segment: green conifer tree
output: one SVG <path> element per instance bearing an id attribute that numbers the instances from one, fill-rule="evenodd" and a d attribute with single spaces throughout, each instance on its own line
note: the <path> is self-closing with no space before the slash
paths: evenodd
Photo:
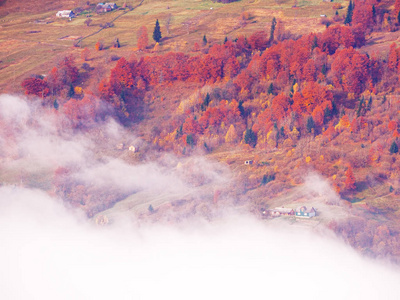
<path id="1" fill-rule="evenodd" d="M 156 43 L 158 43 L 162 38 L 161 30 L 160 27 L 158 19 L 157 18 L 153 33 L 153 38 Z"/>
<path id="2" fill-rule="evenodd" d="M 306 123 L 307 130 L 310 134 L 312 131 L 315 127 L 315 123 L 312 116 L 309 116 L 307 119 L 307 125 Z"/>
<path id="3" fill-rule="evenodd" d="M 256 146 L 257 142 L 257 136 L 252 129 L 248 129 L 245 131 L 244 142 L 249 145 L 254 148 Z"/>
<path id="4" fill-rule="evenodd" d="M 208 41 L 207 40 L 206 35 L 204 35 L 203 38 L 203 46 L 205 46 L 206 45 Z"/>
<path id="5" fill-rule="evenodd" d="M 275 16 L 272 21 L 271 26 L 270 35 L 269 42 L 272 43 L 274 39 L 274 33 L 277 22 Z"/>
<path id="6" fill-rule="evenodd" d="M 269 94 L 273 94 L 274 90 L 273 83 L 270 83 L 267 93 Z"/>
<path id="7" fill-rule="evenodd" d="M 73 97 L 75 93 L 74 88 L 71 83 L 70 85 L 67 96 L 69 98 Z"/>
<path id="8" fill-rule="evenodd" d="M 352 18 L 354 7 L 354 5 L 352 1 L 350 0 L 345 19 L 344 24 L 350 24 L 352 22 Z"/>
<path id="9" fill-rule="evenodd" d="M 393 141 L 393 143 L 391 145 L 390 149 L 390 153 L 393 154 L 398 153 L 399 150 L 397 145 L 395 141 Z"/>

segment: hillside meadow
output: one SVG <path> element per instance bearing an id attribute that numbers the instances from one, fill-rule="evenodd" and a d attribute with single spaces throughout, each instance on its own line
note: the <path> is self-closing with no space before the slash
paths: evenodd
<path id="1" fill-rule="evenodd" d="M 91 3 L 85 14 L 79 15 L 71 21 L 56 18 L 55 14 L 58 9 L 73 9 L 80 8 L 85 9 L 86 1 L 61 1 L 55 6 L 50 5 L 52 1 L 41 3 L 42 10 L 31 10 L 32 1 L 19 1 L 19 5 L 4 7 L 11 12 L 1 19 L 0 46 L 0 88 L 4 91 L 18 86 L 26 74 L 43 73 L 61 57 L 71 53 L 77 56 L 79 52 L 74 46 L 80 38 L 84 38 L 78 47 L 87 47 L 94 50 L 96 43 L 102 39 L 107 49 L 117 36 L 122 46 L 115 55 L 122 56 L 129 56 L 131 52 L 137 50 L 137 31 L 142 26 L 146 26 L 150 35 L 154 27 L 155 20 L 159 19 L 162 29 L 162 33 L 164 38 L 158 51 L 162 53 L 170 51 L 179 51 L 190 52 L 195 42 L 201 43 L 204 34 L 211 43 L 223 41 L 225 37 L 233 39 L 240 35 L 248 35 L 258 30 L 269 30 L 270 25 L 273 17 L 280 19 L 293 34 L 300 34 L 312 31 L 322 31 L 325 26 L 320 23 L 321 13 L 331 17 L 334 13 L 333 4 L 319 1 L 304 1 L 299 3 L 296 9 L 292 8 L 293 4 L 289 1 L 240 1 L 231 3 L 227 5 L 210 1 L 161 1 L 128 1 L 127 5 L 135 9 L 118 10 L 102 14 L 92 12 L 95 3 Z M 111 21 L 118 17 L 113 23 L 113 27 L 99 31 L 101 25 Z M 93 20 L 89 27 L 84 24 L 88 15 Z M 165 25 L 170 18 L 170 29 L 168 34 Z M 242 15 L 248 16 L 244 23 L 240 20 Z M 122 6 L 126 1 L 116 1 L 117 5 Z M 93 60 L 95 65 L 103 62 Z M 71 36 L 73 40 L 63 39 Z M 13 83 L 8 82 L 13 77 Z M 100 56 L 104 57 L 105 53 Z"/>

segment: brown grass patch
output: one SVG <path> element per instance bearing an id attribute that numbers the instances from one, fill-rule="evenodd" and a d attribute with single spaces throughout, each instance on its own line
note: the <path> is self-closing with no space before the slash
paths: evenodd
<path id="1" fill-rule="evenodd" d="M 66 36 L 58 39 L 61 40 L 77 40 L 83 37 L 79 36 Z"/>

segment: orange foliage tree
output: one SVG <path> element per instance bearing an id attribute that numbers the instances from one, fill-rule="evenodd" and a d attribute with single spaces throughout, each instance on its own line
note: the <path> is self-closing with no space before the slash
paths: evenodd
<path id="1" fill-rule="evenodd" d="M 148 44 L 148 34 L 147 29 L 145 26 L 141 26 L 138 31 L 137 34 L 138 38 L 137 45 L 138 49 L 143 51 L 144 50 L 147 48 Z"/>
<path id="2" fill-rule="evenodd" d="M 356 189 L 355 182 L 355 178 L 352 169 L 353 168 L 349 165 L 345 173 L 346 178 L 345 182 L 345 186 L 346 190 L 351 191 Z"/>
<path id="3" fill-rule="evenodd" d="M 103 50 L 104 44 L 102 43 L 104 42 L 100 40 L 95 44 L 95 48 L 98 52 L 99 51 Z"/>

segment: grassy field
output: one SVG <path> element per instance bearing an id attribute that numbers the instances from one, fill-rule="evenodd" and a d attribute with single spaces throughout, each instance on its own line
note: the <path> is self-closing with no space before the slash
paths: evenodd
<path id="1" fill-rule="evenodd" d="M 163 38 L 159 51 L 190 51 L 195 41 L 201 43 L 204 34 L 210 43 L 221 42 L 226 37 L 233 39 L 242 34 L 248 36 L 256 30 L 269 30 L 272 18 L 275 17 L 283 21 L 287 29 L 296 34 L 300 34 L 312 31 L 321 31 L 325 28 L 320 23 L 320 15 L 325 14 L 329 16 L 333 15 L 332 4 L 316 0 L 298 2 L 298 8 L 292 8 L 293 1 L 251 0 L 245 0 L 227 4 L 215 3 L 211 1 L 193 0 L 162 1 L 146 0 L 139 6 L 140 0 L 126 2 L 136 9 L 130 10 L 118 10 L 100 15 L 93 13 L 91 26 L 85 26 L 86 15 L 80 15 L 71 21 L 59 19 L 55 17 L 56 10 L 46 10 L 42 12 L 32 11 L 28 13 L 22 9 L 16 12 L 12 11 L 0 20 L 0 92 L 10 91 L 18 91 L 20 82 L 31 73 L 46 74 L 55 63 L 58 58 L 70 53 L 79 57 L 80 49 L 73 47 L 77 40 L 60 39 L 69 36 L 80 37 L 93 36 L 83 39 L 81 46 L 90 48 L 94 54 L 94 46 L 98 40 L 102 39 L 107 49 L 110 45 L 117 36 L 122 46 L 117 52 L 121 56 L 129 56 L 136 48 L 137 39 L 136 33 L 141 26 L 146 26 L 149 34 L 149 42 L 153 42 L 151 38 L 156 18 L 160 21 Z M 67 1 L 63 9 L 73 9 L 79 6 L 81 1 Z M 240 26 L 239 21 L 240 15 L 244 12 L 248 12 L 249 18 L 246 25 Z M 101 24 L 113 21 L 116 17 L 120 17 L 114 23 L 113 27 L 99 31 Z M 170 34 L 168 34 L 165 26 L 167 18 L 170 18 Z M 121 6 L 126 1 L 116 1 L 117 5 Z M 101 55 L 107 55 L 107 51 L 116 51 L 106 49 Z M 38 20 L 47 21 L 37 24 Z M 91 63 L 96 64 L 96 60 Z"/>

